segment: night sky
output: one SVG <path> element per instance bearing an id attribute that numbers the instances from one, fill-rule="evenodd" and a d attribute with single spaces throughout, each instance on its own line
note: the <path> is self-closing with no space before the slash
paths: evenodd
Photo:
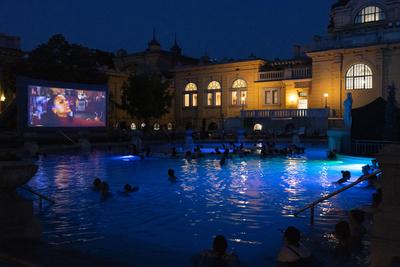
<path id="1" fill-rule="evenodd" d="M 142 1 L 124 0 L 0 0 L 0 32 L 22 37 L 22 49 L 31 50 L 55 33 L 61 33 L 71 42 L 79 43 L 91 47 L 114 52 L 120 48 L 124 48 L 130 53 L 144 50 L 152 36 L 152 28 L 156 27 L 157 37 L 164 49 L 169 49 L 172 45 L 175 31 L 184 54 L 199 57 L 206 53 L 213 58 L 220 59 L 224 57 L 235 58 L 246 58 L 252 53 L 257 56 L 268 59 L 292 57 L 292 44 L 311 44 L 314 34 L 325 34 L 329 19 L 329 9 L 334 0 L 281 0 L 277 1 L 267 0 L 152 0 Z"/>

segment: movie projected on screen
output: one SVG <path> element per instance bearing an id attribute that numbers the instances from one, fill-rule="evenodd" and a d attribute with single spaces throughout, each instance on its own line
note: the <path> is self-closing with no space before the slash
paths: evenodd
<path id="1" fill-rule="evenodd" d="M 28 127 L 106 127 L 106 92 L 80 89 L 73 89 L 37 86 L 32 85 L 28 87 Z"/>

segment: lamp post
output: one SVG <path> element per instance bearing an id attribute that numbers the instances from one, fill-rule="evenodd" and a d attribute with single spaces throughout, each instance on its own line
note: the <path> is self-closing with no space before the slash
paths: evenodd
<path id="1" fill-rule="evenodd" d="M 243 130 L 245 126 L 244 119 L 245 121 L 244 111 L 245 99 L 247 98 L 243 95 L 242 94 L 240 98 L 241 104 L 241 113 L 243 128 Z"/>
<path id="2" fill-rule="evenodd" d="M 328 97 L 329 97 L 328 93 L 325 93 L 324 95 L 325 103 L 325 107 L 327 110 L 328 106 Z"/>
<path id="3" fill-rule="evenodd" d="M 5 103 L 6 98 L 4 94 L 4 92 L 3 92 L 0 97 L 0 113 L 2 113 L 3 109 L 4 101 Z"/>

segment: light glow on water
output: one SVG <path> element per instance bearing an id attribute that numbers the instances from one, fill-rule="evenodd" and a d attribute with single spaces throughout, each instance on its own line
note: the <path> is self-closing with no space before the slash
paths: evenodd
<path id="1" fill-rule="evenodd" d="M 185 266 L 192 254 L 211 247 L 213 235 L 222 234 L 229 240 L 229 250 L 234 249 L 245 266 L 267 266 L 265 258 L 274 259 L 282 243 L 281 230 L 292 224 L 305 232 L 309 231 L 307 218 L 293 218 L 292 214 L 297 209 L 341 187 L 332 183 L 341 177 L 340 170 L 351 170 L 353 181 L 361 175 L 361 166 L 369 163 L 371 159 L 344 157 L 336 161 L 325 161 L 309 155 L 301 158 L 268 158 L 262 160 L 258 157 L 234 158 L 221 167 L 217 155 L 189 161 L 182 159 L 143 159 L 129 155 L 109 155 L 105 153 L 95 153 L 87 155 L 50 156 L 38 162 L 39 172 L 28 184 L 41 193 L 54 199 L 57 203 L 39 214 L 44 226 L 44 239 L 51 243 L 83 250 L 96 255 L 140 266 Z M 320 204 L 316 210 L 316 228 L 331 233 L 334 221 L 343 216 L 343 210 L 352 208 L 369 203 L 372 191 L 362 184 Z M 112 195 L 108 200 L 101 200 L 99 193 L 92 190 L 92 183 L 95 176 L 108 182 Z M 119 194 L 125 183 L 140 187 L 139 191 L 128 196 Z M 173 168 L 178 179 L 176 183 L 168 182 L 167 173 L 168 168 Z"/>

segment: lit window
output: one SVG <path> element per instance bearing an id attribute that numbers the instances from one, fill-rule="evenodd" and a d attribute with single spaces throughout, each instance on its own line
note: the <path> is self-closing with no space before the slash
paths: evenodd
<path id="1" fill-rule="evenodd" d="M 232 89 L 237 89 L 234 91 L 232 91 L 232 105 L 244 105 L 246 104 L 247 96 L 247 84 L 245 80 L 241 79 L 237 79 L 233 82 L 232 87 Z"/>
<path id="2" fill-rule="evenodd" d="M 154 126 L 154 130 L 158 131 L 159 129 L 160 131 L 160 124 L 159 123 L 155 123 Z"/>
<path id="3" fill-rule="evenodd" d="M 135 123 L 131 123 L 130 127 L 132 131 L 133 130 L 136 130 L 137 128 Z"/>
<path id="4" fill-rule="evenodd" d="M 373 74 L 371 69 L 368 65 L 364 64 L 356 64 L 352 66 L 351 66 L 347 72 L 346 75 L 346 90 L 368 89 L 372 89 L 373 83 Z"/>
<path id="5" fill-rule="evenodd" d="M 237 95 L 237 91 L 233 91 L 231 92 L 232 100 L 232 105 L 237 105 L 238 103 Z"/>
<path id="6" fill-rule="evenodd" d="M 279 104 L 279 100 L 280 96 L 279 93 L 279 89 L 269 89 L 265 91 L 265 104 L 270 105 L 274 104 Z"/>
<path id="7" fill-rule="evenodd" d="M 208 90 L 207 97 L 207 105 L 210 106 L 218 106 L 222 104 L 220 104 L 221 90 L 221 84 L 217 81 L 213 81 L 209 83 L 207 89 Z M 219 99 L 218 101 L 217 98 L 219 94 Z M 219 100 L 219 104 L 218 103 Z"/>
<path id="8" fill-rule="evenodd" d="M 221 86 L 219 82 L 217 81 L 213 81 L 211 82 L 210 82 L 208 86 L 208 90 L 220 90 L 221 88 Z"/>
<path id="9" fill-rule="evenodd" d="M 241 95 L 240 99 L 241 105 L 245 105 L 246 104 L 247 96 L 247 91 L 241 91 Z"/>
<path id="10" fill-rule="evenodd" d="M 207 104 L 208 106 L 212 106 L 213 104 L 213 93 L 208 93 L 207 96 Z"/>
<path id="11" fill-rule="evenodd" d="M 197 105 L 197 85 L 194 83 L 188 83 L 185 88 L 184 99 L 184 107 L 196 107 Z"/>
<path id="12" fill-rule="evenodd" d="M 141 128 L 145 128 L 146 126 L 147 125 L 143 122 L 141 125 Z"/>
<path id="13" fill-rule="evenodd" d="M 273 95 L 273 104 L 278 104 L 279 100 L 278 94 L 278 90 L 274 90 L 272 91 Z"/>
<path id="14" fill-rule="evenodd" d="M 245 80 L 241 79 L 238 79 L 234 81 L 232 85 L 232 88 L 247 88 L 247 84 Z"/>
<path id="15" fill-rule="evenodd" d="M 382 9 L 376 6 L 370 6 L 363 8 L 357 15 L 355 19 L 355 24 L 359 24 L 371 22 L 375 22 L 385 20 L 385 14 Z"/>
<path id="16" fill-rule="evenodd" d="M 197 107 L 197 94 L 192 94 L 192 105 L 193 107 Z"/>
<path id="17" fill-rule="evenodd" d="M 265 91 L 265 104 L 272 104 L 272 92 L 270 91 Z"/>
<path id="18" fill-rule="evenodd" d="M 185 91 L 197 91 L 197 85 L 194 83 L 188 83 L 185 88 Z"/>
<path id="19" fill-rule="evenodd" d="M 190 105 L 190 94 L 185 94 L 184 97 L 184 105 L 185 107 L 189 107 Z"/>
<path id="20" fill-rule="evenodd" d="M 167 126 L 167 127 L 168 130 L 172 130 L 173 128 L 173 127 L 172 123 L 168 123 Z"/>
<path id="21" fill-rule="evenodd" d="M 221 92 L 216 92 L 215 95 L 216 102 L 215 103 L 216 106 L 221 106 Z"/>

